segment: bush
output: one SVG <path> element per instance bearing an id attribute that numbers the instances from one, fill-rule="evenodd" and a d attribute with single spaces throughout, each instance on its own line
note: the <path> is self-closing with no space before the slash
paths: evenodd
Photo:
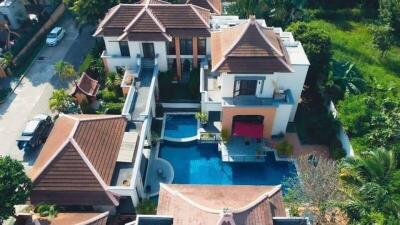
<path id="1" fill-rule="evenodd" d="M 329 148 L 330 154 L 333 160 L 339 160 L 345 157 L 346 155 L 346 153 L 342 146 L 342 143 L 336 138 L 330 143 Z"/>
<path id="2" fill-rule="evenodd" d="M 101 90 L 98 95 L 99 99 L 101 99 L 106 102 L 119 102 L 119 97 L 118 97 L 116 92 L 113 91 L 106 88 L 106 89 Z"/>
<path id="3" fill-rule="evenodd" d="M 90 54 L 87 54 L 85 58 L 79 68 L 79 74 L 83 74 L 82 73 L 87 71 L 91 65 L 91 64 L 93 60 L 93 55 L 89 53 Z"/>
<path id="4" fill-rule="evenodd" d="M 226 143 L 227 142 L 229 141 L 230 136 L 227 130 L 226 129 L 222 129 L 221 132 L 221 137 L 222 141 Z"/>
<path id="5" fill-rule="evenodd" d="M 279 156 L 291 156 L 293 153 L 293 147 L 286 139 L 278 143 L 275 147 Z"/>
<path id="6" fill-rule="evenodd" d="M 89 102 L 87 101 L 89 100 L 83 99 L 80 104 L 80 108 L 83 114 L 93 114 L 94 112 L 94 111 L 91 106 Z"/>
<path id="7" fill-rule="evenodd" d="M 137 213 L 140 214 L 148 215 L 152 215 L 156 214 L 156 207 L 157 207 L 155 203 L 149 199 L 143 199 L 138 205 L 136 209 Z"/>
<path id="8" fill-rule="evenodd" d="M 108 114 L 117 115 L 121 114 L 123 106 L 124 106 L 124 103 L 106 103 L 104 106 L 104 114 Z"/>
<path id="9" fill-rule="evenodd" d="M 317 144 L 321 144 L 328 145 L 332 139 L 332 138 L 336 137 L 340 127 L 340 125 L 339 121 L 334 118 L 332 114 L 328 113 L 321 113 L 316 115 L 315 114 L 312 118 L 311 117 L 307 123 L 307 128 L 308 132 L 314 140 L 313 141 Z"/>

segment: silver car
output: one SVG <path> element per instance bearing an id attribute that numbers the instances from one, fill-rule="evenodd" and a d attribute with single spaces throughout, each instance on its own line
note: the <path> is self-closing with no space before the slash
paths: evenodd
<path id="1" fill-rule="evenodd" d="M 55 46 L 62 40 L 65 35 L 65 30 L 61 27 L 54 27 L 47 36 L 46 40 L 46 44 L 49 46 Z"/>

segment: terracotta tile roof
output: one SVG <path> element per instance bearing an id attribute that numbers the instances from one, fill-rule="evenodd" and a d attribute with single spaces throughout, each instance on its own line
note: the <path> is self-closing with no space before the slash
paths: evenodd
<path id="1" fill-rule="evenodd" d="M 79 225 L 106 225 L 109 213 L 108 211 L 103 213 L 58 213 L 57 216 L 50 221 L 46 218 L 38 218 L 41 225 Z M 35 225 L 32 219 L 32 215 L 18 215 L 17 218 L 16 225 Z"/>
<path id="2" fill-rule="evenodd" d="M 210 36 L 209 27 L 209 23 L 210 11 L 206 9 L 190 4 L 169 4 L 159 3 L 158 0 L 148 0 L 138 4 L 121 4 L 109 10 L 107 14 L 96 30 L 94 36 L 116 36 L 120 40 L 153 40 L 157 41 L 164 35 L 164 40 L 172 41 L 172 36 L 179 35 L 181 31 L 186 35 L 196 36 L 200 33 L 206 36 Z M 162 35 L 153 36 L 155 32 Z M 190 31 L 197 31 L 191 35 Z M 172 33 L 169 33 L 171 28 Z"/>
<path id="3" fill-rule="evenodd" d="M 236 26 L 222 29 L 220 31 L 212 32 L 211 38 L 212 56 L 212 70 L 215 71 L 227 72 L 246 73 L 262 73 L 285 72 L 293 72 L 287 52 L 278 34 L 275 33 L 272 28 L 262 27 L 254 17 L 243 23 Z"/>
<path id="4" fill-rule="evenodd" d="M 82 73 L 82 75 L 78 82 L 77 82 L 73 91 L 72 95 L 74 95 L 78 92 L 80 92 L 90 97 L 94 97 L 96 96 L 100 86 L 97 80 L 93 79 L 86 74 L 87 73 Z"/>
<path id="5" fill-rule="evenodd" d="M 286 216 L 280 186 L 239 186 L 241 185 L 229 186 L 195 185 L 169 185 L 161 184 L 157 214 L 162 215 L 171 215 L 174 219 L 174 225 L 184 225 L 188 224 L 199 225 L 207 224 L 208 225 L 216 224 L 224 220 L 228 221 L 233 220 L 235 224 L 246 225 L 273 225 L 273 216 Z"/>
<path id="6" fill-rule="evenodd" d="M 126 119 L 121 116 L 95 115 L 66 115 L 62 114 L 57 120 L 53 129 L 41 151 L 35 164 L 30 172 L 30 176 L 33 181 L 33 189 L 31 197 L 31 202 L 52 202 L 61 205 L 104 205 L 117 204 L 116 198 L 106 191 L 106 187 L 110 184 L 126 125 Z"/>
<path id="7" fill-rule="evenodd" d="M 188 4 L 192 4 L 203 8 L 206 9 L 210 10 L 210 12 L 217 15 L 221 15 L 222 9 L 222 5 L 221 0 L 189 0 L 185 3 Z"/>

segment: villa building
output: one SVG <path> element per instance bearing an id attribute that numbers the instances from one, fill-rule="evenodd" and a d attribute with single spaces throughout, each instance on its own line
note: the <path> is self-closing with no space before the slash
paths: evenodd
<path id="1" fill-rule="evenodd" d="M 173 4 L 160 0 L 144 0 L 135 4 L 119 4 L 110 9 L 95 31 L 94 36 L 103 38 L 106 45 L 101 57 L 107 70 L 124 74 L 121 85 L 125 100 L 121 115 L 67 115 L 61 114 L 37 159 L 30 174 L 33 182 L 33 188 L 30 200 L 33 204 L 43 202 L 66 206 L 79 206 L 91 211 L 113 215 L 122 201 L 136 207 L 142 199 L 160 195 L 157 218 L 162 217 L 167 221 L 159 224 L 209 224 L 224 225 L 261 224 L 265 225 L 304 224 L 304 219 L 286 222 L 286 215 L 279 183 L 296 169 L 291 161 L 278 161 L 273 153 L 266 149 L 263 141 L 285 132 L 289 122 L 293 121 L 309 65 L 301 43 L 297 42 L 290 32 L 283 32 L 281 28 L 268 27 L 264 20 L 258 20 L 254 17 L 240 19 L 236 16 L 220 16 L 223 10 L 219 0 L 189 0 L 184 4 Z M 166 112 L 156 118 L 156 104 L 159 100 L 158 79 L 161 72 L 170 71 L 175 75 L 175 82 L 187 82 L 192 69 L 199 69 L 201 100 L 184 112 Z M 201 140 L 201 129 L 194 115 L 199 106 L 210 117 L 209 123 L 217 128 L 209 133 L 225 133 L 232 138 L 226 143 L 216 139 L 206 143 Z M 84 74 L 74 89 L 74 97 L 94 99 L 99 88 L 98 83 Z M 155 122 L 161 122 L 160 137 L 154 138 Z M 256 164 L 247 163 L 230 163 L 240 161 L 265 163 Z M 151 217 L 141 216 L 143 221 L 148 219 L 154 222 Z M 139 218 L 134 224 L 141 225 Z M 168 140 L 160 144 L 159 139 Z"/>

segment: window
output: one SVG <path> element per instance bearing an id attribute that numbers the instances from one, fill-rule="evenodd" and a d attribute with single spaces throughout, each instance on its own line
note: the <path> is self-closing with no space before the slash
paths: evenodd
<path id="1" fill-rule="evenodd" d="M 199 38 L 198 41 L 198 55 L 206 55 L 206 39 L 204 38 Z"/>
<path id="2" fill-rule="evenodd" d="M 127 41 L 121 41 L 120 43 L 119 41 L 120 53 L 121 51 L 121 56 L 124 56 L 129 57 L 130 55 L 128 43 Z"/>
<path id="3" fill-rule="evenodd" d="M 166 42 L 167 48 L 167 54 L 170 55 L 175 55 L 176 53 L 175 47 L 175 43 L 174 40 L 170 42 Z"/>
<path id="4" fill-rule="evenodd" d="M 192 39 L 180 39 L 180 54 L 183 55 L 192 55 L 193 53 Z"/>
<path id="5" fill-rule="evenodd" d="M 257 87 L 257 80 L 237 80 L 235 81 L 234 92 L 234 96 L 245 95 L 250 95 L 255 96 Z"/>
<path id="6" fill-rule="evenodd" d="M 167 60 L 168 64 L 168 70 L 170 70 L 175 71 L 176 69 L 176 59 L 169 59 Z"/>

